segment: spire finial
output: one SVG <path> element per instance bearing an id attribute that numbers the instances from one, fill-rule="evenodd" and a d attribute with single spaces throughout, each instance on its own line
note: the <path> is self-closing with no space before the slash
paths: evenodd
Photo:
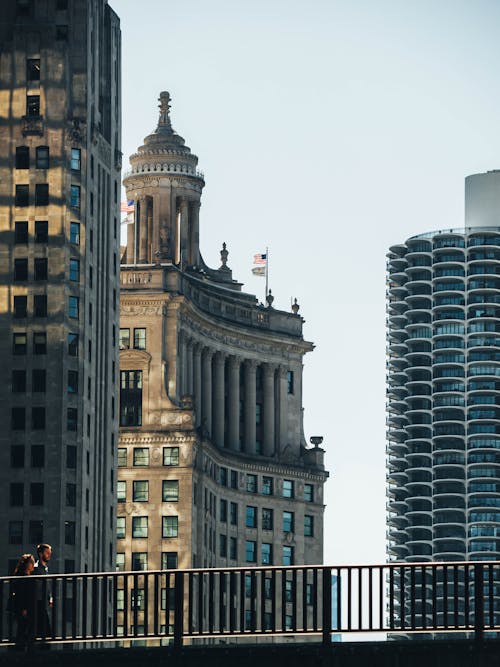
<path id="1" fill-rule="evenodd" d="M 171 98 L 169 92 L 164 91 L 160 93 L 160 95 L 158 99 L 160 103 L 159 105 L 160 113 L 157 131 L 166 131 L 172 132 L 172 128 L 169 114 L 170 110 L 170 106 Z"/>

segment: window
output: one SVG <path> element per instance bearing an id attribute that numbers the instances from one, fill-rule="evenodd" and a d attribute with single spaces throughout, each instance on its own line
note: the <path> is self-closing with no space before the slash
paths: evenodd
<path id="1" fill-rule="evenodd" d="M 237 503 L 231 501 L 230 506 L 230 521 L 231 525 L 238 525 L 238 507 Z"/>
<path id="2" fill-rule="evenodd" d="M 313 502 L 314 500 L 314 486 L 311 484 L 308 483 L 304 484 L 304 500 L 307 502 Z"/>
<path id="3" fill-rule="evenodd" d="M 163 466 L 179 466 L 179 447 L 163 447 Z"/>
<path id="4" fill-rule="evenodd" d="M 246 562 L 253 563 L 257 562 L 256 561 L 256 542 L 254 541 L 248 541 L 248 539 L 245 543 L 245 558 Z"/>
<path id="5" fill-rule="evenodd" d="M 178 480 L 163 480 L 162 485 L 162 502 L 177 502 L 179 499 L 179 484 Z"/>
<path id="6" fill-rule="evenodd" d="M 28 82 L 36 81 L 40 80 L 40 59 L 27 59 L 27 69 L 26 78 Z"/>
<path id="7" fill-rule="evenodd" d="M 273 478 L 271 477 L 264 476 L 262 479 L 262 484 L 261 493 L 264 495 L 272 495 L 273 493 Z"/>
<path id="8" fill-rule="evenodd" d="M 79 335 L 75 333 L 68 333 L 68 356 L 78 357 L 78 349 Z"/>
<path id="9" fill-rule="evenodd" d="M 31 425 L 33 430 L 41 430 L 45 429 L 46 423 L 46 413 L 44 407 L 32 407 L 32 423 Z"/>
<path id="10" fill-rule="evenodd" d="M 73 445 L 69 445 L 66 449 L 66 467 L 69 469 L 76 469 L 76 447 Z"/>
<path id="11" fill-rule="evenodd" d="M 265 530 L 273 530 L 273 510 L 268 508 L 262 508 L 262 529 Z"/>
<path id="12" fill-rule="evenodd" d="M 79 317 L 79 298 L 74 296 L 69 296 L 68 307 L 68 313 L 70 318 L 78 319 Z"/>
<path id="13" fill-rule="evenodd" d="M 25 447 L 21 445 L 15 445 L 11 446 L 10 455 L 10 464 L 12 468 L 24 468 L 25 451 Z"/>
<path id="14" fill-rule="evenodd" d="M 16 151 L 15 166 L 16 169 L 29 169 L 30 165 L 29 147 L 25 146 L 16 147 Z"/>
<path id="15" fill-rule="evenodd" d="M 14 296 L 14 310 L 13 314 L 14 318 L 19 319 L 26 318 L 27 314 L 27 296 L 23 295 Z"/>
<path id="16" fill-rule="evenodd" d="M 256 493 L 257 491 L 257 475 L 247 474 L 246 479 L 246 488 L 247 492 L 252 493 Z"/>
<path id="17" fill-rule="evenodd" d="M 177 552 L 162 552 L 161 559 L 161 569 L 164 570 L 176 569 L 178 566 L 178 556 Z"/>
<path id="18" fill-rule="evenodd" d="M 38 506 L 43 505 L 44 501 L 44 487 L 43 483 L 30 483 L 30 505 Z"/>
<path id="19" fill-rule="evenodd" d="M 117 501 L 120 502 L 125 502 L 126 500 L 126 481 L 123 481 L 119 480 L 121 481 L 117 481 Z"/>
<path id="20" fill-rule="evenodd" d="M 142 423 L 142 371 L 120 371 L 120 426 L 140 426 Z"/>
<path id="21" fill-rule="evenodd" d="M 49 169 L 49 147 L 45 146 L 40 146 L 36 148 L 36 169 Z"/>
<path id="22" fill-rule="evenodd" d="M 34 295 L 33 299 L 33 303 L 34 309 L 33 311 L 34 317 L 47 317 L 47 295 L 43 294 L 44 295 Z"/>
<path id="23" fill-rule="evenodd" d="M 285 566 L 290 566 L 294 564 L 294 548 L 290 546 L 283 546 L 283 555 L 282 564 Z"/>
<path id="24" fill-rule="evenodd" d="M 120 467 L 126 467 L 127 465 L 127 449 L 125 448 L 119 447 L 117 453 L 117 466 Z"/>
<path id="25" fill-rule="evenodd" d="M 284 511 L 283 514 L 283 532 L 288 533 L 293 533 L 294 531 L 294 512 Z"/>
<path id="26" fill-rule="evenodd" d="M 225 523 L 227 522 L 227 500 L 223 499 L 220 499 L 219 512 L 219 518 L 220 522 Z"/>
<path id="27" fill-rule="evenodd" d="M 27 258 L 20 258 L 14 260 L 14 281 L 26 281 L 28 278 L 28 262 Z"/>
<path id="28" fill-rule="evenodd" d="M 81 169 L 81 150 L 77 148 L 72 148 L 71 151 L 71 169 L 75 171 L 80 171 Z"/>
<path id="29" fill-rule="evenodd" d="M 32 392 L 46 392 L 46 373 L 45 369 L 32 369 Z"/>
<path id="30" fill-rule="evenodd" d="M 23 185 L 16 185 L 15 194 L 15 206 L 24 207 L 29 206 L 29 185 Z"/>
<path id="31" fill-rule="evenodd" d="M 27 350 L 27 338 L 26 333 L 13 333 L 13 355 L 25 355 Z"/>
<path id="32" fill-rule="evenodd" d="M 29 117 L 40 117 L 40 95 L 27 95 L 26 102 L 26 115 Z"/>
<path id="33" fill-rule="evenodd" d="M 35 206 L 47 206 L 49 203 L 49 188 L 48 184 L 35 184 Z"/>
<path id="34" fill-rule="evenodd" d="M 70 370 L 68 372 L 68 382 L 67 389 L 68 393 L 77 393 L 78 391 L 78 371 Z"/>
<path id="35" fill-rule="evenodd" d="M 168 610 L 170 611 L 174 609 L 175 603 L 175 593 L 174 588 L 161 588 L 161 610 L 164 611 Z"/>
<path id="36" fill-rule="evenodd" d="M 230 478 L 231 480 L 231 488 L 236 489 L 238 489 L 238 475 L 237 471 L 233 470 L 231 470 Z"/>
<path id="37" fill-rule="evenodd" d="M 56 40 L 59 41 L 67 41 L 68 39 L 68 25 L 56 25 Z"/>
<path id="38" fill-rule="evenodd" d="M 146 350 L 146 328 L 134 328 L 134 349 Z"/>
<path id="39" fill-rule="evenodd" d="M 71 185 L 70 192 L 70 206 L 75 209 L 79 209 L 80 207 L 80 187 L 75 185 Z"/>
<path id="40" fill-rule="evenodd" d="M 63 11 L 67 10 L 68 6 L 68 0 L 56 0 L 56 9 L 59 11 Z"/>
<path id="41" fill-rule="evenodd" d="M 304 536 L 308 537 L 312 537 L 314 534 L 314 520 L 313 516 L 309 515 L 305 515 L 304 518 Z"/>
<path id="42" fill-rule="evenodd" d="M 149 482 L 146 480 L 133 480 L 133 501 L 138 502 L 148 502 L 149 498 Z"/>
<path id="43" fill-rule="evenodd" d="M 35 221 L 35 243 L 44 244 L 48 243 L 48 221 Z"/>
<path id="44" fill-rule="evenodd" d="M 119 333 L 119 349 L 122 350 L 129 349 L 130 347 L 130 329 L 126 328 L 120 328 Z"/>
<path id="45" fill-rule="evenodd" d="M 11 426 L 12 430 L 25 430 L 26 420 L 26 415 L 24 407 L 13 407 L 11 411 Z"/>
<path id="46" fill-rule="evenodd" d="M 38 355 L 45 355 L 47 350 L 46 339 L 46 332 L 34 332 L 33 337 L 33 354 Z"/>
<path id="47" fill-rule="evenodd" d="M 14 244 L 28 244 L 28 221 L 15 221 L 15 225 Z"/>
<path id="48" fill-rule="evenodd" d="M 70 431 L 77 431 L 77 421 L 78 417 L 77 410 L 76 408 L 67 408 L 67 430 Z"/>
<path id="49" fill-rule="evenodd" d="M 283 480 L 283 497 L 292 498 L 294 497 L 294 482 L 290 480 Z"/>
<path id="50" fill-rule="evenodd" d="M 230 537 L 229 544 L 229 557 L 232 561 L 237 559 L 237 541 L 235 537 Z"/>
<path id="51" fill-rule="evenodd" d="M 162 538 L 173 538 L 178 537 L 178 516 L 162 516 Z"/>
<path id="52" fill-rule="evenodd" d="M 10 506 L 22 506 L 24 501 L 24 483 L 10 483 Z"/>
<path id="53" fill-rule="evenodd" d="M 228 481 L 227 468 L 223 467 L 219 467 L 219 481 L 220 485 L 226 487 Z"/>
<path id="54" fill-rule="evenodd" d="M 245 523 L 246 527 L 252 528 L 256 528 L 257 526 L 257 520 L 256 516 L 257 512 L 257 508 L 254 506 L 246 506 L 246 519 Z"/>
<path id="55" fill-rule="evenodd" d="M 288 371 L 287 374 L 287 393 L 290 394 L 294 394 L 294 372 L 292 371 Z"/>
<path id="56" fill-rule="evenodd" d="M 80 264 L 79 260 L 75 259 L 70 259 L 69 268 L 69 273 L 70 281 L 77 282 L 79 282 L 80 276 Z"/>
<path id="57" fill-rule="evenodd" d="M 44 445 L 31 445 L 31 467 L 36 468 L 43 468 L 45 464 L 45 449 Z"/>
<path id="58" fill-rule="evenodd" d="M 116 555 L 116 571 L 124 571 L 125 567 L 125 553 L 123 552 L 117 552 Z"/>
<path id="59" fill-rule="evenodd" d="M 70 243 L 77 245 L 79 245 L 80 241 L 80 223 L 75 222 L 71 222 L 70 225 Z"/>
<path id="60" fill-rule="evenodd" d="M 148 516 L 132 516 L 132 538 L 148 538 Z"/>
<path id="61" fill-rule="evenodd" d="M 132 561 L 131 566 L 133 571 L 144 571 L 148 569 L 148 561 L 146 552 L 132 552 Z M 146 524 L 146 537 L 147 535 L 147 522 Z M 134 519 L 139 518 L 144 518 L 142 517 L 134 517 Z"/>
<path id="62" fill-rule="evenodd" d="M 26 370 L 12 370 L 12 393 L 24 393 L 26 390 Z"/>
<path id="63" fill-rule="evenodd" d="M 23 540 L 23 521 L 9 521 L 8 535 L 9 537 L 9 544 L 22 544 Z"/>
<path id="64" fill-rule="evenodd" d="M 219 556 L 223 558 L 227 558 L 227 536 L 223 534 L 219 534 Z"/>
<path id="65" fill-rule="evenodd" d="M 47 258 L 34 258 L 34 281 L 43 281 L 47 280 L 48 276 L 48 262 Z"/>
<path id="66" fill-rule="evenodd" d="M 76 505 L 76 484 L 72 483 L 67 483 L 66 486 L 66 506 L 73 507 L 77 506 Z"/>
<path id="67" fill-rule="evenodd" d="M 116 538 L 119 539 L 124 539 L 126 534 L 126 526 L 125 521 L 126 521 L 125 517 L 117 517 L 116 530 Z"/>
<path id="68" fill-rule="evenodd" d="M 39 520 L 29 521 L 28 528 L 29 526 L 29 532 L 28 539 L 31 544 L 36 544 L 43 541 L 43 521 Z"/>
<path id="69" fill-rule="evenodd" d="M 272 565 L 272 545 L 269 543 L 262 543 L 261 548 L 261 561 L 263 565 Z"/>

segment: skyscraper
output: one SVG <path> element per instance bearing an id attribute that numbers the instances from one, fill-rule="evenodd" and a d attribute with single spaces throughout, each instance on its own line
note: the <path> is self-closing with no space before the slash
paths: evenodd
<path id="1" fill-rule="evenodd" d="M 241 289 L 228 264 L 228 250 L 223 243 L 219 269 L 209 268 L 200 254 L 199 208 L 205 178 L 197 169 L 197 158 L 171 126 L 169 93 L 161 93 L 158 127 L 131 158 L 131 168 L 124 179 L 128 199 L 134 202 L 135 215 L 128 226 L 128 241 L 121 268 L 120 413 L 117 556 L 119 570 L 270 564 L 321 563 L 323 555 L 323 487 L 326 477 L 320 440 L 307 448 L 302 425 L 302 361 L 313 346 L 302 338 L 302 321 L 297 303 L 288 313 L 273 308 L 271 295 L 265 307 Z"/>
<path id="2" fill-rule="evenodd" d="M 118 404 L 116 396 L 119 297 L 119 201 L 121 161 L 120 144 L 120 30 L 118 18 L 104 0 L 4 0 L 0 17 L 0 319 L 0 353 L 5 377 L 1 387 L 0 483 L 3 493 L 0 513 L 3 528 L 0 550 L 1 572 L 11 569 L 12 560 L 41 540 L 54 544 L 53 571 L 109 570 L 114 559 L 115 461 Z"/>
<path id="3" fill-rule="evenodd" d="M 500 170 L 467 177 L 465 183 L 465 221 L 463 226 L 417 235 L 391 248 L 388 257 L 388 362 L 388 550 L 390 559 L 407 561 L 500 559 Z"/>

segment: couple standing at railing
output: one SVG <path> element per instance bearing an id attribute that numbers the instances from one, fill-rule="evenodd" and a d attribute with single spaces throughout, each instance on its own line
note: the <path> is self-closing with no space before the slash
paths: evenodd
<path id="1" fill-rule="evenodd" d="M 21 556 L 14 571 L 14 576 L 19 578 L 12 580 L 6 610 L 13 614 L 16 624 L 15 646 L 22 651 L 33 644 L 35 637 L 39 637 L 43 640 L 51 635 L 51 627 L 49 615 L 49 610 L 53 605 L 53 600 L 50 588 L 41 584 L 40 580 L 29 580 L 30 575 L 48 575 L 48 564 L 53 550 L 49 544 L 42 543 L 37 546 L 37 560 L 30 554 L 25 554 Z M 48 644 L 42 642 L 40 647 L 49 648 Z"/>

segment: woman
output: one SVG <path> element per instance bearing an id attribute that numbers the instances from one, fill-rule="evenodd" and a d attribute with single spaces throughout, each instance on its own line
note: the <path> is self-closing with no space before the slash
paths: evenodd
<path id="1" fill-rule="evenodd" d="M 32 582 L 26 579 L 32 572 L 35 564 L 34 557 L 30 554 L 25 554 L 21 556 L 13 574 L 20 579 L 11 581 L 10 602 L 9 606 L 15 616 L 17 624 L 16 645 L 22 648 L 27 646 L 32 643 L 34 636 L 34 620 L 36 599 L 35 592 L 35 587 Z"/>

